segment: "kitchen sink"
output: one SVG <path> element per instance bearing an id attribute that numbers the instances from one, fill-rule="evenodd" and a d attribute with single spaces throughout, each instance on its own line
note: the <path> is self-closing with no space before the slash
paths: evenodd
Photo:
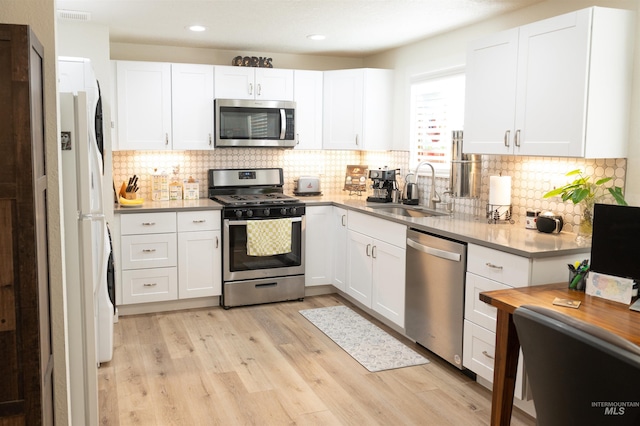
<path id="1" fill-rule="evenodd" d="M 378 212 L 382 212 L 387 213 L 408 217 L 425 217 L 440 216 L 445 215 L 445 213 L 419 207 L 408 206 L 404 205 L 395 205 L 391 206 L 387 205 L 376 206 L 368 205 L 367 207 L 371 208 Z"/>

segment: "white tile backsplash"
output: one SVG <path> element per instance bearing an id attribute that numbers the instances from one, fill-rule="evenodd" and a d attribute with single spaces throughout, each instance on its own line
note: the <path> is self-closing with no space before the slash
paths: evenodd
<path id="1" fill-rule="evenodd" d="M 154 169 L 163 170 L 182 179 L 192 176 L 200 181 L 200 197 L 207 197 L 207 170 L 213 168 L 233 168 L 280 167 L 284 169 L 285 192 L 290 193 L 294 190 L 294 180 L 301 176 L 319 176 L 323 194 L 342 194 L 347 165 L 366 165 L 372 168 L 400 168 L 402 177 L 409 169 L 409 153 L 405 151 L 367 151 L 315 150 L 309 151 L 254 148 L 227 148 L 210 151 L 114 151 L 113 156 L 113 175 L 116 189 L 133 174 L 139 175 L 140 196 L 150 199 L 150 176 Z M 580 210 L 570 202 L 564 203 L 559 199 L 543 199 L 543 194 L 557 186 L 563 185 L 573 179 L 565 176 L 568 171 L 581 168 L 587 175 L 615 178 L 610 183 L 624 188 L 626 175 L 626 159 L 587 159 L 484 155 L 482 159 L 482 180 L 481 195 L 479 199 L 453 199 L 456 211 L 484 217 L 489 195 L 489 176 L 502 174 L 512 176 L 512 214 L 518 226 L 523 226 L 526 209 L 552 210 L 563 215 L 565 223 L 565 231 L 576 232 L 580 217 Z M 449 178 L 436 178 L 436 190 L 444 201 L 449 201 L 448 195 L 443 195 L 449 184 Z M 430 177 L 420 176 L 421 202 L 425 204 L 430 188 Z M 400 185 L 405 181 L 401 177 Z"/>

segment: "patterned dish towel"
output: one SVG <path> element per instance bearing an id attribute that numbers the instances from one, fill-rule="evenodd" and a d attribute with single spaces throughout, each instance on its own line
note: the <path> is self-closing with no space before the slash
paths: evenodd
<path id="1" fill-rule="evenodd" d="M 288 253 L 291 252 L 292 218 L 281 218 L 283 219 L 257 220 L 247 221 L 247 255 L 252 256 L 269 256 Z"/>

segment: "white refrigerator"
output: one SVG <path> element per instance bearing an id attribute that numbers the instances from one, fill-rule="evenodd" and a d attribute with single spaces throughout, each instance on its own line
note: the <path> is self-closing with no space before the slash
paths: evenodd
<path id="1" fill-rule="evenodd" d="M 107 270 L 111 248 L 104 211 L 103 192 L 103 168 L 102 157 L 96 141 L 95 118 L 99 94 L 97 82 L 89 77 L 82 90 L 62 93 L 68 86 L 61 84 L 59 93 L 61 144 L 63 208 L 64 222 L 65 269 L 67 300 L 67 322 L 71 416 L 76 424 L 95 424 L 98 419 L 98 401 L 97 368 L 101 363 L 111 360 L 113 351 L 114 306 L 110 298 L 107 283 Z"/>

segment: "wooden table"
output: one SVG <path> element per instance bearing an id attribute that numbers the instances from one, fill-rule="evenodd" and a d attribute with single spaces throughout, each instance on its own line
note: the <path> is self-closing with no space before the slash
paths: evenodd
<path id="1" fill-rule="evenodd" d="M 599 326 L 620 336 L 640 346 L 640 312 L 630 311 L 627 305 L 587 295 L 583 291 L 569 290 L 566 282 L 562 283 L 484 292 L 480 293 L 480 300 L 497 308 L 496 339 L 494 376 L 492 400 L 491 425 L 509 425 L 511 418 L 516 374 L 520 345 L 512 315 L 516 308 L 523 305 L 537 305 L 561 312 L 577 319 Z M 551 303 L 556 297 L 582 301 L 578 309 L 556 306 Z"/>

